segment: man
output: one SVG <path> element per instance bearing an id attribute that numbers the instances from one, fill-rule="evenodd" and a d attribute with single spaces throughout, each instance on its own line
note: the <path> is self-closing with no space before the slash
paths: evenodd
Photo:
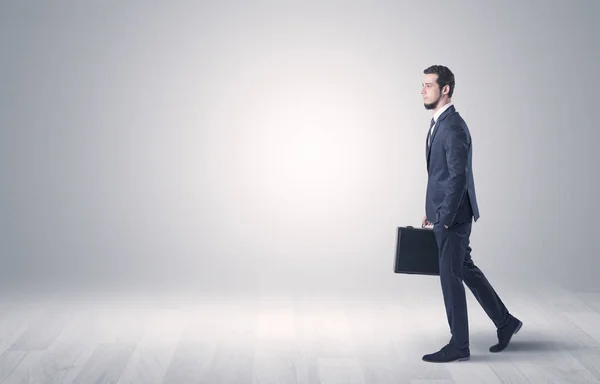
<path id="1" fill-rule="evenodd" d="M 426 160 L 428 175 L 425 206 L 426 212 L 422 222 L 423 226 L 433 226 L 439 253 L 440 279 L 447 318 L 452 336 L 448 344 L 437 352 L 423 356 L 423 360 L 429 362 L 447 362 L 470 359 L 468 319 L 466 298 L 463 280 L 497 328 L 498 343 L 491 347 L 489 352 L 500 352 L 508 345 L 512 336 L 520 330 L 522 323 L 508 311 L 482 272 L 472 261 L 469 238 L 473 221 L 477 221 L 479 217 L 472 170 L 472 146 L 470 132 L 465 122 L 456 110 L 451 100 L 455 86 L 454 74 L 445 66 L 434 65 L 424 70 L 424 79 L 421 92 L 425 108 L 432 111 L 433 115 L 426 143 Z"/>

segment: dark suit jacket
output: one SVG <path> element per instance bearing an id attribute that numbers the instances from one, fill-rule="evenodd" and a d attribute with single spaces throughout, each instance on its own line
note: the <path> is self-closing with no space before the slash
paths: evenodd
<path id="1" fill-rule="evenodd" d="M 452 105 L 451 106 L 438 117 L 431 139 L 431 147 L 426 143 L 426 157 L 428 176 L 426 199 L 426 215 L 428 220 L 435 224 L 441 224 L 450 227 L 454 225 L 479 219 L 479 211 L 476 197 L 472 167 L 472 153 L 471 136 L 466 123 Z"/>

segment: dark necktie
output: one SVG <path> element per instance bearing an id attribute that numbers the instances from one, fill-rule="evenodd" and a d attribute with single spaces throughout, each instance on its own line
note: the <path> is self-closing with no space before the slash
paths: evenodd
<path id="1" fill-rule="evenodd" d="M 427 143 L 428 147 L 430 146 L 431 142 L 432 128 L 435 124 L 435 121 L 432 117 L 430 124 L 429 130 L 427 138 Z"/>

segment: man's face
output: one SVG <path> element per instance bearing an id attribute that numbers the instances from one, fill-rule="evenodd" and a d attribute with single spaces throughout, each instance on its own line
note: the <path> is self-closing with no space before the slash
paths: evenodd
<path id="1" fill-rule="evenodd" d="M 436 81 L 437 81 L 438 74 L 425 74 L 424 76 L 421 93 L 424 103 L 425 109 L 432 109 L 436 108 L 438 104 L 441 97 L 441 94 L 439 86 Z"/>

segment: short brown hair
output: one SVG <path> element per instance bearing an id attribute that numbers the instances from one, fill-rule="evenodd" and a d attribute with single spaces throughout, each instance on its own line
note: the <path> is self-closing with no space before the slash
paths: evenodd
<path id="1" fill-rule="evenodd" d="M 454 91 L 455 85 L 455 79 L 454 75 L 450 69 L 445 66 L 439 65 L 432 65 L 424 70 L 424 74 L 437 74 L 438 76 L 436 83 L 439 85 L 440 91 L 444 86 L 448 85 L 449 87 L 448 97 L 452 97 Z"/>

